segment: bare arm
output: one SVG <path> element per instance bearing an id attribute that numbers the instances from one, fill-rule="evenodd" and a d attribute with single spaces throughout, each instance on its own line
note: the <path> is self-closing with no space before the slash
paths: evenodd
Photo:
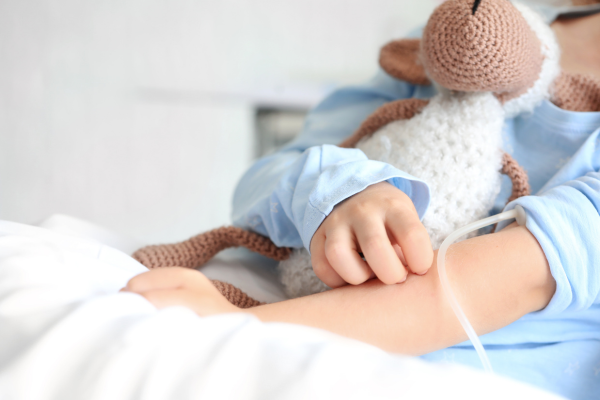
<path id="1" fill-rule="evenodd" d="M 348 286 L 311 296 L 257 307 L 248 311 L 264 321 L 275 321 L 295 323 L 321 328 L 349 337 L 367 342 L 389 351 L 415 355 L 423 354 L 459 343 L 467 339 L 466 335 L 447 302 L 440 287 L 435 258 L 432 268 L 425 276 L 410 275 L 404 284 L 384 285 L 375 279 L 359 286 Z M 542 309 L 547 305 L 555 291 L 555 282 L 551 275 L 546 259 L 535 238 L 523 227 L 513 225 L 498 233 L 479 237 L 455 244 L 450 249 L 447 262 L 448 273 L 453 288 L 463 308 L 478 334 L 494 331 L 515 321 L 527 313 Z"/>
<path id="2" fill-rule="evenodd" d="M 431 270 L 424 276 L 410 275 L 403 284 L 385 285 L 376 279 L 358 286 L 346 286 L 319 294 L 243 310 L 253 314 L 262 320 L 295 323 L 320 328 L 369 343 L 389 351 L 414 355 L 423 354 L 459 343 L 467 339 L 466 335 L 445 299 L 439 281 L 435 258 Z M 536 240 L 527 229 L 513 224 L 500 232 L 463 241 L 450 247 L 447 262 L 448 274 L 453 288 L 463 308 L 478 334 L 494 331 L 511 323 L 528 313 L 545 308 L 554 293 L 556 284 L 551 275 L 545 256 Z M 201 315 L 241 311 L 226 301 L 203 275 L 194 270 L 179 268 L 163 268 L 150 271 L 133 278 L 128 284 L 126 290 L 141 294 L 159 308 L 175 305 L 185 305 Z"/>

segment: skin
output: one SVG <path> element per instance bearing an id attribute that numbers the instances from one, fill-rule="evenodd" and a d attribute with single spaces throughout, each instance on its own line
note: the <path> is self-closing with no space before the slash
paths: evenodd
<path id="1" fill-rule="evenodd" d="M 422 237 L 422 228 L 412 204 L 402 192 L 387 184 L 376 184 L 336 206 L 317 231 L 311 243 L 317 274 L 325 281 L 339 288 L 319 294 L 243 310 L 232 306 L 200 272 L 176 267 L 152 270 L 132 278 L 123 290 L 139 294 L 159 308 L 182 305 L 190 308 L 200 315 L 234 312 L 248 312 L 262 320 L 296 323 L 320 328 L 369 343 L 389 351 L 413 355 L 422 354 L 463 342 L 467 337 L 446 300 L 439 282 L 436 264 L 437 251 L 432 252 L 430 243 Z M 476 331 L 480 335 L 504 327 L 528 313 L 542 309 L 547 305 L 555 292 L 556 286 L 543 251 L 534 236 L 526 228 L 512 224 L 500 232 L 466 240 L 451 246 L 446 261 L 449 278 L 455 294 Z M 563 50 L 561 65 L 566 72 L 587 73 L 600 77 L 600 15 L 573 20 L 559 20 L 552 25 Z M 424 276 L 417 276 L 409 271 L 422 273 L 428 271 Z M 359 250 L 365 255 L 366 263 L 358 255 Z M 407 251 L 414 246 L 418 251 Z"/>
<path id="2" fill-rule="evenodd" d="M 419 355 L 460 343 L 468 338 L 446 300 L 439 282 L 435 257 L 430 272 L 422 277 L 411 273 L 403 284 L 387 285 L 375 278 L 361 285 L 348 285 L 322 293 L 244 310 L 234 307 L 222 296 L 204 275 L 194 270 L 176 267 L 151 270 L 131 279 L 124 290 L 142 295 L 158 308 L 180 305 L 188 307 L 200 315 L 208 315 L 232 312 L 247 312 L 266 322 L 272 321 L 294 323 L 325 329 L 338 334 L 370 343 L 385 350 L 404 354 Z M 500 232 L 463 241 L 452 246 L 446 259 L 449 279 L 457 297 L 477 333 L 482 334 L 501 328 L 528 313 L 545 307 L 555 291 L 555 282 L 551 275 L 544 255 L 536 240 L 526 229 L 513 224 Z"/>
<path id="3" fill-rule="evenodd" d="M 589 16 L 575 19 L 563 18 L 556 21 L 551 25 L 557 37 L 562 51 L 561 62 L 561 67 L 564 71 L 572 73 L 588 74 L 600 78 L 600 47 L 597 42 L 600 40 L 600 14 L 597 14 Z"/>

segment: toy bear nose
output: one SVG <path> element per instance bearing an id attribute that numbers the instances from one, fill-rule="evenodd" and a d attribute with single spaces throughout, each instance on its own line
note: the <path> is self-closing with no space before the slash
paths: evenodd
<path id="1" fill-rule="evenodd" d="M 422 43 L 423 64 L 429 76 L 437 83 L 449 89 L 461 91 L 489 91 L 497 93 L 509 93 L 530 87 L 538 78 L 542 62 L 541 45 L 539 40 L 519 11 L 507 0 L 487 0 L 483 1 L 463 0 L 450 0 L 441 4 L 433 13 L 424 31 Z"/>

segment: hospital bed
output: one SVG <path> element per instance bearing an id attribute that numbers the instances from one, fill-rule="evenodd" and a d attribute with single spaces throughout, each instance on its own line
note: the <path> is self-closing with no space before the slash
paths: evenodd
<path id="1" fill-rule="evenodd" d="M 387 353 L 375 347 L 316 329 L 284 323 L 263 323 L 249 315 L 237 314 L 200 317 L 184 307 L 174 307 L 158 310 L 137 294 L 118 292 L 130 278 L 147 270 L 128 255 L 139 243 L 84 221 L 65 216 L 54 216 L 35 227 L 0 220 L 0 399 L 62 400 L 67 399 L 332 399 L 392 399 L 483 399 L 519 398 L 536 399 L 554 399 L 558 397 L 522 383 L 450 363 L 432 364 L 415 358 Z M 270 261 L 242 251 L 230 251 L 213 260 L 201 269 L 209 277 L 231 282 L 259 300 L 273 302 L 286 298 L 277 279 L 275 265 Z"/>

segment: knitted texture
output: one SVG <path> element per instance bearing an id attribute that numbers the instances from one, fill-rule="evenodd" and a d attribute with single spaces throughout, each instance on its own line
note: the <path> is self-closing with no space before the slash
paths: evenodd
<path id="1" fill-rule="evenodd" d="M 563 72 L 555 83 L 553 99 L 554 104 L 563 109 L 571 111 L 584 112 L 595 112 L 600 111 L 600 79 L 592 76 L 577 74 L 569 74 Z"/>
<path id="2" fill-rule="evenodd" d="M 211 280 L 212 283 L 227 300 L 234 305 L 242 309 L 249 308 L 261 305 L 266 303 L 257 301 L 249 296 L 238 288 L 228 283 L 216 280 Z"/>
<path id="3" fill-rule="evenodd" d="M 474 221 L 486 217 L 501 187 L 500 172 L 502 165 L 502 128 L 504 121 L 504 114 L 501 103 L 490 93 L 452 93 L 444 90 L 436 95 L 422 111 L 411 119 L 392 122 L 368 138 L 364 138 L 356 145 L 370 158 L 388 163 L 428 183 L 431 195 L 429 207 L 422 221 L 428 232 L 433 246 L 437 248 L 451 232 Z"/>
<path id="4" fill-rule="evenodd" d="M 502 160 L 502 173 L 506 175 L 511 179 L 512 185 L 512 192 L 508 202 L 510 202 L 520 197 L 529 195 L 531 191 L 526 171 L 520 166 L 514 158 L 507 153 L 504 153 Z"/>
<path id="5" fill-rule="evenodd" d="M 487 216 L 500 189 L 500 171 L 510 177 L 513 187 L 510 200 L 530 194 L 527 174 L 510 155 L 501 152 L 501 131 L 504 113 L 498 100 L 491 94 L 465 94 L 449 96 L 447 91 L 432 99 L 430 104 L 412 119 L 392 122 L 370 137 L 364 137 L 357 145 L 369 158 L 378 159 L 390 163 L 427 182 L 430 186 L 432 196 L 430 206 L 423 220 L 434 248 L 438 248 L 442 241 L 454 230 L 469 223 Z M 309 252 L 303 248 L 292 251 L 290 258 L 279 263 L 281 279 L 287 295 L 292 298 L 330 290 L 314 273 Z M 397 107 L 402 107 L 402 102 L 395 102 Z"/>
<path id="6" fill-rule="evenodd" d="M 434 12 L 430 18 L 423 33 L 422 49 L 423 64 L 430 78 L 445 88 L 463 91 L 489 91 L 499 93 L 513 93 L 520 94 L 535 82 L 539 74 L 542 62 L 539 41 L 521 14 L 508 0 L 483 0 L 473 13 L 473 0 L 454 0 L 442 3 Z"/>
<path id="7" fill-rule="evenodd" d="M 379 63 L 383 70 L 393 77 L 406 81 L 413 84 L 422 85 L 429 85 L 431 83 L 426 74 L 419 57 L 420 51 L 420 39 L 403 39 L 390 42 L 381 49 L 380 54 Z"/>
<path id="8" fill-rule="evenodd" d="M 427 105 L 429 101 L 420 99 L 413 98 L 409 99 L 399 100 L 388 103 L 379 108 L 364 121 L 355 133 L 337 146 L 348 148 L 353 147 L 364 137 L 369 136 L 384 126 L 394 121 L 399 120 L 410 119 L 419 112 Z"/>
<path id="9" fill-rule="evenodd" d="M 196 236 L 188 240 L 179 243 L 147 246 L 135 252 L 132 257 L 150 269 L 159 267 L 178 266 L 190 268 L 195 268 L 202 265 L 213 257 L 219 252 L 227 248 L 241 246 L 265 256 L 279 261 L 287 259 L 291 253 L 291 249 L 283 247 L 279 248 L 267 237 L 235 227 L 222 227 Z"/>

